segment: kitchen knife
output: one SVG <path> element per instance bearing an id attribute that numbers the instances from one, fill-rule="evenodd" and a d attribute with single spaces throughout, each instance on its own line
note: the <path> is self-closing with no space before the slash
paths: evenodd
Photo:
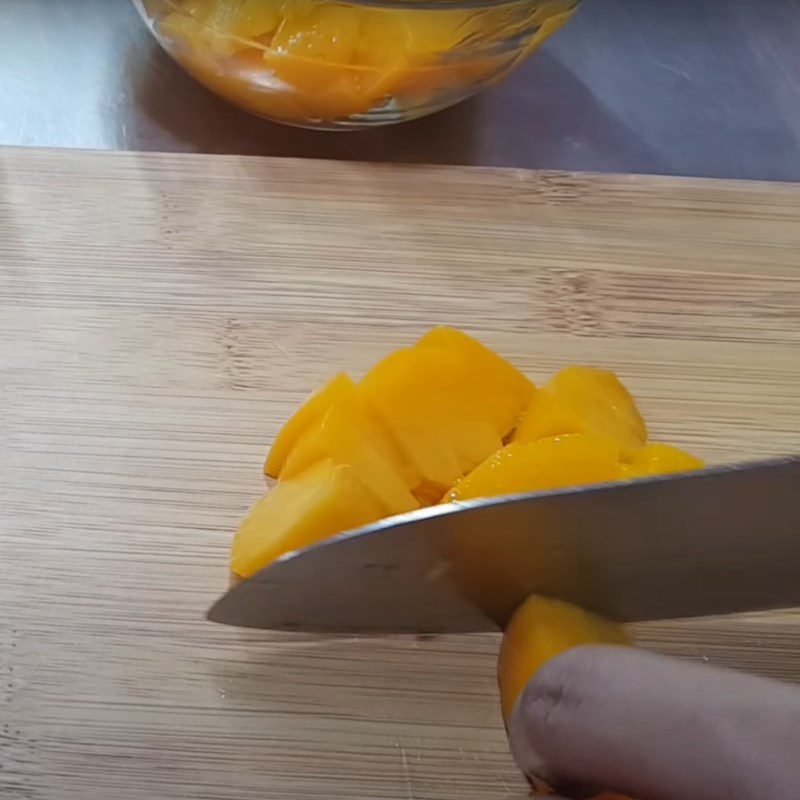
<path id="1" fill-rule="evenodd" d="M 288 555 L 231 589 L 209 610 L 208 619 L 233 625 L 284 630 L 351 633 L 435 633 L 481 631 L 503 626 L 515 609 L 531 592 L 557 597 L 622 622 L 698 616 L 800 605 L 800 458 L 796 457 L 633 481 L 438 506 L 394 517 Z"/>

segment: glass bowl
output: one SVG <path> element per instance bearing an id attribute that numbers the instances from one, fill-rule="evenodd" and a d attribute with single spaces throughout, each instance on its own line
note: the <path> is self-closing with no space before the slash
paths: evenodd
<path id="1" fill-rule="evenodd" d="M 372 0 L 133 0 L 155 36 L 168 53 L 202 84 L 240 107 L 265 118 L 299 126 L 329 129 L 355 129 L 391 124 L 423 116 L 453 105 L 508 74 L 573 15 L 580 0 Z"/>

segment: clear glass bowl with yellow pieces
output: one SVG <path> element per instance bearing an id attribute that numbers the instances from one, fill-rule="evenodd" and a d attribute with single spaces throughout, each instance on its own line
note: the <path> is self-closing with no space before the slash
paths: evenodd
<path id="1" fill-rule="evenodd" d="M 353 129 L 390 124 L 426 115 L 455 104 L 508 74 L 573 15 L 581 0 L 352 0 L 346 3 L 329 0 L 134 0 L 150 29 L 167 52 L 201 83 L 235 104 L 265 118 L 305 127 L 333 129 Z"/>

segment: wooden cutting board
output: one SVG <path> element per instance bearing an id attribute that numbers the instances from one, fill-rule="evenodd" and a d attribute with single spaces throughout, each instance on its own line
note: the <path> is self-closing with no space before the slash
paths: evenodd
<path id="1" fill-rule="evenodd" d="M 615 368 L 640 400 L 655 437 L 678 443 L 714 462 L 800 452 L 800 192 L 796 186 L 451 168 L 393 167 L 221 157 L 4 150 L 0 152 L 0 790 L 2 798 L 194 798 L 281 800 L 521 800 L 528 795 L 507 754 L 493 676 L 497 636 L 344 640 L 243 631 L 206 624 L 202 613 L 227 582 L 227 549 L 237 521 L 262 488 L 260 470 L 265 448 L 286 416 L 311 389 L 340 368 L 357 372 L 438 322 L 472 331 L 538 379 L 567 363 L 580 362 Z M 800 611 L 732 619 L 649 625 L 638 630 L 642 642 L 657 649 L 800 681 Z"/>

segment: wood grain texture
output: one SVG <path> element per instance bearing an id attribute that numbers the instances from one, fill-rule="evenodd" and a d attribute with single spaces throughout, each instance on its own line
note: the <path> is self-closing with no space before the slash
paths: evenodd
<path id="1" fill-rule="evenodd" d="M 0 154 L 0 795 L 6 798 L 155 798 L 477 800 L 527 797 L 506 752 L 494 682 L 495 636 L 349 640 L 228 630 L 202 621 L 203 611 L 226 583 L 230 533 L 261 488 L 260 461 L 279 424 L 307 392 L 339 368 L 359 371 L 436 322 L 463 326 L 538 378 L 571 361 L 616 368 L 640 399 L 655 436 L 684 445 L 713 461 L 800 452 L 800 190 L 796 186 L 442 168 L 408 168 L 239 158 L 4 150 Z M 800 612 L 642 626 L 638 635 L 649 647 L 800 681 Z"/>

